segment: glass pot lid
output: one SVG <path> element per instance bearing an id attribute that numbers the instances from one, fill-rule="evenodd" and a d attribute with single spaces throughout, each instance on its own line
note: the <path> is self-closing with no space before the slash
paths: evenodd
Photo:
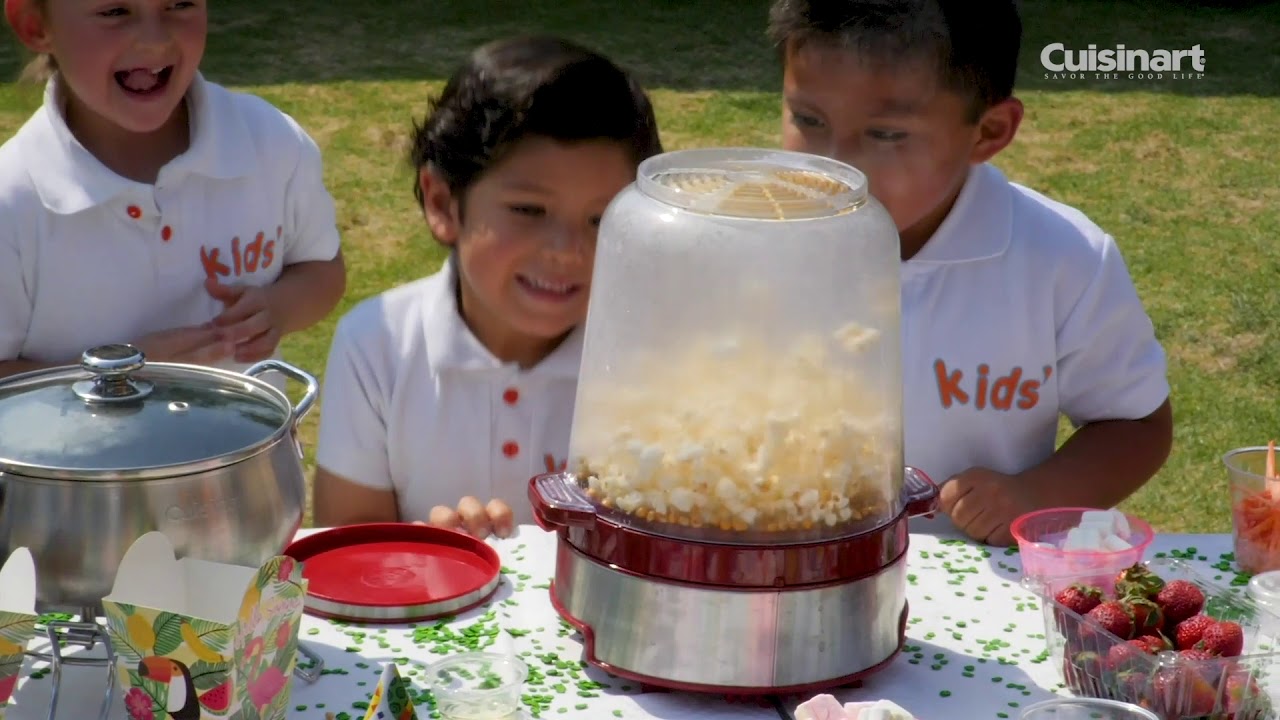
<path id="1" fill-rule="evenodd" d="M 85 352 L 79 367 L 70 366 L 18 375 L 0 383 L 0 471 L 31 477 L 83 480 L 125 480 L 172 476 L 218 468 L 256 454 L 291 427 L 291 407 L 284 394 L 257 378 L 212 368 L 164 363 L 147 364 L 141 351 L 130 344 L 98 346 Z"/>

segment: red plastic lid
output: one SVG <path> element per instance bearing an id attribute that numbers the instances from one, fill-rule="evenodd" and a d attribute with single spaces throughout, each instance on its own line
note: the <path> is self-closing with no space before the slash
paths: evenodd
<path id="1" fill-rule="evenodd" d="M 397 523 L 380 523 L 333 528 L 295 541 L 284 553 L 303 564 L 302 576 L 309 582 L 305 606 L 309 615 L 368 623 L 395 623 L 416 622 L 459 613 L 483 603 L 496 590 L 500 580 L 501 563 L 497 552 L 489 545 L 464 533 L 426 526 Z"/>

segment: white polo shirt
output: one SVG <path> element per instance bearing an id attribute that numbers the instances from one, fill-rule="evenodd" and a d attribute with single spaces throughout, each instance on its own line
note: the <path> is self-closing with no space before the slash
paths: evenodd
<path id="1" fill-rule="evenodd" d="M 565 467 L 582 345 L 582 328 L 575 331 L 547 358 L 528 371 L 498 360 L 473 336 L 457 309 L 453 260 L 447 261 L 440 272 L 362 301 L 337 323 L 325 375 L 316 461 L 319 466 L 366 487 L 395 491 L 401 521 L 426 520 L 435 505 L 455 506 L 460 499 L 471 494 L 484 502 L 497 497 L 512 506 L 517 524 L 534 522 L 526 493 L 529 480 L 535 475 Z"/>
<path id="2" fill-rule="evenodd" d="M 125 179 L 105 167 L 74 138 L 66 124 L 57 79 L 48 84 L 43 105 L 0 150 L 0 305 L 0 358 L 52 362 L 76 361 L 84 350 L 96 345 L 134 340 L 151 332 L 208 322 L 224 309 L 202 286 L 210 273 L 228 284 L 268 285 L 276 280 L 286 264 L 333 259 L 340 248 L 334 203 L 323 182 L 320 150 L 296 121 L 258 97 L 232 92 L 197 76 L 188 95 L 191 130 L 190 148 L 162 169 L 154 186 Z M 245 367 L 229 361 L 222 366 L 239 370 Z"/>
<path id="3" fill-rule="evenodd" d="M 905 460 L 940 484 L 968 467 L 981 466 L 1012 475 L 1042 462 L 1054 453 L 1059 413 L 1078 425 L 1106 419 L 1139 419 L 1155 411 L 1169 396 L 1165 356 L 1114 240 L 1079 211 L 1009 181 L 992 165 L 974 167 L 951 213 L 919 254 L 902 264 Z"/>

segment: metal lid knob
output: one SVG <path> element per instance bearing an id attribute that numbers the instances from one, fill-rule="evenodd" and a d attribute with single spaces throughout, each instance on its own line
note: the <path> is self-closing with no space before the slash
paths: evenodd
<path id="1" fill-rule="evenodd" d="M 110 344 L 89 349 L 82 354 L 81 367 L 94 375 L 94 379 L 75 382 L 72 389 L 84 401 L 92 403 L 114 403 L 134 401 L 144 398 L 152 392 L 154 386 L 148 381 L 131 379 L 130 374 L 145 368 L 145 356 L 141 349 L 130 344 Z"/>

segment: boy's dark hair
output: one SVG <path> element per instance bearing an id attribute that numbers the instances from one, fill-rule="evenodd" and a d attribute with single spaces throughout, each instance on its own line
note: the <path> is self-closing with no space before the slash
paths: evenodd
<path id="1" fill-rule="evenodd" d="M 1017 0 L 776 0 L 771 8 L 768 34 L 784 54 L 813 41 L 852 51 L 874 62 L 896 65 L 904 61 L 922 61 L 932 65 L 945 87 L 970 99 L 970 121 L 975 121 L 986 109 L 1012 96 L 1022 35 Z"/>
<path id="2" fill-rule="evenodd" d="M 520 36 L 492 42 L 477 49 L 448 82 L 440 95 L 432 100 L 429 113 L 421 124 L 415 124 L 411 160 L 416 171 L 428 166 L 441 176 L 458 199 L 520 139 L 534 135 L 561 141 L 614 140 L 630 148 L 636 163 L 663 151 L 650 99 L 636 81 L 625 71 L 600 54 L 566 40 L 550 36 Z M 415 194 L 420 205 L 425 201 L 415 175 Z"/>

